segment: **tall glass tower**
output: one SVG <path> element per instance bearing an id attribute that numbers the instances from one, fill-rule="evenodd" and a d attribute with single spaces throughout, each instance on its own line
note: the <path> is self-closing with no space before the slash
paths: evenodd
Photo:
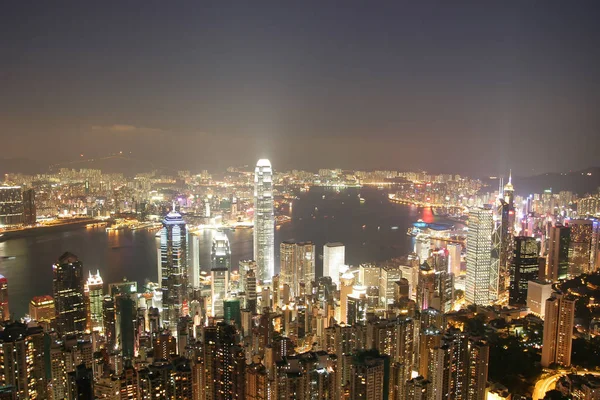
<path id="1" fill-rule="evenodd" d="M 86 329 L 86 311 L 84 293 L 84 285 L 85 283 L 82 262 L 73 254 L 66 251 L 53 266 L 53 291 L 54 295 L 57 330 L 60 335 L 75 334 L 83 334 Z"/>
<path id="2" fill-rule="evenodd" d="M 87 310 L 88 314 L 87 321 L 89 330 L 103 332 L 104 328 L 103 315 L 103 298 L 104 300 L 103 282 L 98 269 L 96 274 L 92 274 L 91 270 L 85 286 L 85 292 L 87 299 Z"/>
<path id="3" fill-rule="evenodd" d="M 230 243 L 226 234 L 221 232 L 217 232 L 213 239 L 212 245 L 211 256 L 212 268 L 225 268 L 231 273 L 231 256 Z"/>
<path id="4" fill-rule="evenodd" d="M 184 302 L 187 297 L 187 283 L 188 279 L 187 260 L 187 233 L 186 224 L 181 215 L 175 209 L 175 204 L 173 204 L 173 208 L 163 220 L 163 227 L 160 233 L 160 258 L 159 262 L 158 275 L 163 295 L 162 298 L 162 318 L 163 324 L 172 330 L 176 330 L 178 322 Z"/>
<path id="5" fill-rule="evenodd" d="M 490 295 L 490 288 L 492 264 L 491 254 L 492 246 L 493 215 L 491 209 L 474 208 L 469 211 L 467 243 L 467 262 L 465 298 L 468 304 L 487 305 L 494 300 Z"/>
<path id="6" fill-rule="evenodd" d="M 269 159 L 260 159 L 257 163 L 255 170 L 255 177 L 254 181 L 255 185 L 254 196 L 255 201 L 254 208 L 254 258 L 257 264 L 257 278 L 261 281 L 270 281 L 274 273 L 274 229 L 275 223 L 274 219 L 273 198 L 272 167 Z"/>

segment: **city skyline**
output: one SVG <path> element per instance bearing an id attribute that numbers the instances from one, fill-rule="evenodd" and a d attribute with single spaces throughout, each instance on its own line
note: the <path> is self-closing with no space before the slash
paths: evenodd
<path id="1" fill-rule="evenodd" d="M 597 1 L 461 2 L 188 2 L 18 2 L 2 6 L 0 88 L 0 399 L 366 400 L 598 400 L 600 392 L 600 117 L 596 110 L 600 100 L 600 5 Z"/>
<path id="2" fill-rule="evenodd" d="M 331 4 L 274 5 L 262 7 L 188 4 L 176 6 L 155 3 L 141 7 L 111 1 L 95 7 L 73 3 L 63 8 L 38 3 L 33 9 L 19 2 L 6 6 L 0 20 L 8 33 L 0 39 L 5 55 L 0 77 L 5 94 L 0 101 L 0 133 L 5 137 L 3 158 L 27 158 L 37 162 L 101 156 L 122 151 L 148 162 L 162 157 L 164 143 L 181 143 L 168 168 L 197 169 L 251 163 L 258 158 L 267 158 L 282 169 L 306 169 L 314 164 L 362 168 L 415 168 L 445 172 L 450 168 L 461 174 L 494 174 L 512 167 L 521 175 L 582 169 L 595 165 L 600 123 L 593 107 L 600 102 L 597 70 L 600 29 L 596 23 L 600 10 L 596 1 L 574 3 L 550 2 L 475 4 L 384 4 L 374 7 L 352 3 L 340 8 Z M 576 151 L 558 152 L 585 141 Z"/>

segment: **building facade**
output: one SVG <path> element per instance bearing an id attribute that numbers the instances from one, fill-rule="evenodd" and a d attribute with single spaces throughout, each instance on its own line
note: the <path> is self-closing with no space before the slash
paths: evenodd
<path id="1" fill-rule="evenodd" d="M 274 235 L 275 223 L 273 203 L 273 173 L 270 161 L 266 159 L 260 159 L 257 163 L 255 170 L 254 185 L 254 259 L 257 264 L 257 279 L 261 281 L 270 281 L 274 274 Z"/>
<path id="2" fill-rule="evenodd" d="M 161 285 L 162 295 L 162 321 L 163 325 L 169 327 L 172 331 L 176 330 L 177 323 L 182 313 L 183 304 L 187 299 L 187 282 L 188 278 L 187 263 L 187 229 L 186 224 L 181 215 L 175 209 L 175 204 L 173 204 L 173 209 L 166 216 L 163 221 L 163 226 L 160 232 L 159 265 L 158 277 Z"/>
<path id="3" fill-rule="evenodd" d="M 491 257 L 492 242 L 491 238 L 493 226 L 493 216 L 491 210 L 479 208 L 473 208 L 469 214 L 469 229 L 467 237 L 467 262 L 466 285 L 465 298 L 468 304 L 486 305 L 490 304 L 493 300 L 490 295 L 491 275 L 492 262 Z"/>
<path id="4" fill-rule="evenodd" d="M 546 300 L 541 365 L 546 368 L 553 364 L 557 364 L 564 367 L 569 367 L 571 364 L 572 341 L 575 310 L 575 300 L 562 293 L 553 293 L 552 297 Z"/>
<path id="5" fill-rule="evenodd" d="M 74 334 L 83 334 L 86 329 L 87 316 L 85 302 L 84 288 L 83 263 L 73 254 L 66 251 L 53 266 L 53 290 L 56 316 L 57 330 L 61 335 Z"/>
<path id="6" fill-rule="evenodd" d="M 342 243 L 337 242 L 333 243 L 328 243 L 324 245 L 323 252 L 323 276 L 330 277 L 335 284 L 339 287 L 340 283 L 340 275 L 342 267 L 345 265 L 345 247 Z"/>

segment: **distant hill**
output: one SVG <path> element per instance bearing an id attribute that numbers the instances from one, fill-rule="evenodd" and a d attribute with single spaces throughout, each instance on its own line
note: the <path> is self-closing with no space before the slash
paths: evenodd
<path id="1" fill-rule="evenodd" d="M 114 156 L 100 157 L 90 159 L 80 160 L 76 160 L 51 166 L 51 170 L 55 171 L 61 168 L 82 169 L 82 168 L 99 169 L 104 173 L 122 173 L 128 176 L 132 176 L 138 173 L 148 172 L 157 169 L 161 169 L 161 166 L 151 161 L 131 158 L 124 155 L 112 155 Z"/>
<path id="2" fill-rule="evenodd" d="M 6 173 L 15 173 L 34 174 L 52 172 L 57 172 L 60 168 L 81 169 L 99 169 L 106 173 L 122 173 L 128 176 L 133 176 L 138 173 L 149 172 L 153 170 L 157 170 L 166 173 L 174 174 L 176 171 L 156 164 L 152 161 L 135 159 L 122 155 L 114 155 L 112 156 L 81 160 L 77 159 L 52 165 L 42 162 L 23 158 L 5 159 L 0 159 L 0 182 Z"/>
<path id="3" fill-rule="evenodd" d="M 562 191 L 570 191 L 580 195 L 597 192 L 600 187 L 600 167 L 591 167 L 583 170 L 559 173 L 549 173 L 526 177 L 513 177 L 513 183 L 516 193 L 520 195 L 526 195 L 534 193 L 541 193 L 545 190 L 552 189 L 553 194 Z M 497 181 L 493 182 L 488 179 L 486 182 L 494 188 L 498 185 Z"/>
<path id="4" fill-rule="evenodd" d="M 10 173 L 15 173 L 34 174 L 44 172 L 48 170 L 48 164 L 39 161 L 23 158 L 18 158 L 6 159 L 0 158 L 0 181 L 2 181 L 5 174 Z"/>

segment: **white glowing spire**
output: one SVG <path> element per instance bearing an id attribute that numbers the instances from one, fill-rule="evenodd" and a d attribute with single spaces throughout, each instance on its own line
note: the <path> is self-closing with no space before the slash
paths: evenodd
<path id="1" fill-rule="evenodd" d="M 504 186 L 504 192 L 509 191 L 513 192 L 514 190 L 514 188 L 512 184 L 512 171 L 510 168 L 509 173 L 509 179 L 508 183 Z"/>

